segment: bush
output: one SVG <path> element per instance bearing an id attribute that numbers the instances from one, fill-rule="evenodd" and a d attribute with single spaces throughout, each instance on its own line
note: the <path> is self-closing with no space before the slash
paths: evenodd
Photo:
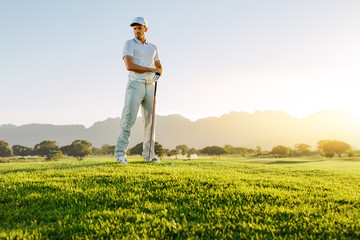
<path id="1" fill-rule="evenodd" d="M 50 150 L 46 156 L 45 157 L 46 160 L 48 161 L 53 160 L 57 160 L 63 156 L 62 152 L 59 150 Z"/>
<path id="2" fill-rule="evenodd" d="M 137 155 L 142 155 L 143 151 L 143 142 L 137 144 L 137 145 L 130 149 L 130 155 L 134 155 L 139 154 Z M 160 143 L 156 142 L 155 141 L 154 149 L 155 153 L 157 156 L 162 157 L 164 155 L 165 151 Z"/>
<path id="3" fill-rule="evenodd" d="M 225 154 L 227 153 L 225 149 L 221 147 L 217 146 L 208 146 L 201 150 L 202 155 L 203 154 L 212 155 L 217 155 L 220 159 L 220 155 Z"/>
<path id="4" fill-rule="evenodd" d="M 0 157 L 8 157 L 12 155 L 12 151 L 11 148 L 10 148 L 8 143 L 2 140 L 0 140 Z"/>
<path id="5" fill-rule="evenodd" d="M 139 154 L 137 155 L 142 155 L 143 149 L 143 143 L 141 142 L 142 143 L 138 143 L 137 145 L 130 149 L 130 155 L 134 155 Z"/>
<path id="6" fill-rule="evenodd" d="M 289 148 L 281 145 L 280 145 L 273 147 L 271 152 L 269 153 L 272 154 L 278 157 L 285 157 L 289 155 Z"/>
<path id="7" fill-rule="evenodd" d="M 330 158 L 330 159 L 334 157 L 335 155 L 335 153 L 333 152 L 326 152 L 325 155 L 325 157 Z"/>

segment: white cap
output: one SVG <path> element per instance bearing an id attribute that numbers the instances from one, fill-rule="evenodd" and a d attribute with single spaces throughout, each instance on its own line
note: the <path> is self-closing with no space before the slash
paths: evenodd
<path id="1" fill-rule="evenodd" d="M 147 21 L 142 17 L 136 17 L 132 22 L 130 25 L 132 27 L 137 24 L 145 26 L 147 26 Z"/>

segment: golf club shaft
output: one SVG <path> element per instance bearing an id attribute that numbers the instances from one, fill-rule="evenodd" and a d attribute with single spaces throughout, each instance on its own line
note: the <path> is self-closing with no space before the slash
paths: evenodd
<path id="1" fill-rule="evenodd" d="M 153 103 L 152 121 L 151 126 L 151 130 L 150 143 L 149 152 L 149 156 L 148 160 L 151 161 L 150 157 L 151 153 L 152 137 L 153 133 L 153 129 L 154 115 L 155 108 L 156 96 L 157 86 L 157 82 L 155 82 L 154 96 Z"/>

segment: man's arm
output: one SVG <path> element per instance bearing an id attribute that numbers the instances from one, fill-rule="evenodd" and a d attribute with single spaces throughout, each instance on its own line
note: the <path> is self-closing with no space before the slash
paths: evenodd
<path id="1" fill-rule="evenodd" d="M 125 64 L 128 71 L 132 71 L 138 73 L 152 72 L 153 73 L 162 73 L 162 68 L 160 62 L 160 61 L 155 62 L 155 67 L 157 68 L 149 68 L 138 65 L 134 63 L 134 59 L 131 57 L 128 56 L 124 57 Z"/>
<path id="2" fill-rule="evenodd" d="M 162 71 L 163 71 L 162 66 L 160 62 L 161 61 L 156 61 L 155 64 L 156 69 L 162 70 L 160 71 L 157 72 L 161 74 L 159 75 L 162 75 Z"/>

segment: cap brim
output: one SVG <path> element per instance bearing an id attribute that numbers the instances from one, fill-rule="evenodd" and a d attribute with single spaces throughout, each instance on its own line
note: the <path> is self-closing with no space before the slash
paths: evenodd
<path id="1" fill-rule="evenodd" d="M 138 25 L 145 26 L 139 23 L 133 23 L 129 25 L 132 27 L 136 25 Z"/>

